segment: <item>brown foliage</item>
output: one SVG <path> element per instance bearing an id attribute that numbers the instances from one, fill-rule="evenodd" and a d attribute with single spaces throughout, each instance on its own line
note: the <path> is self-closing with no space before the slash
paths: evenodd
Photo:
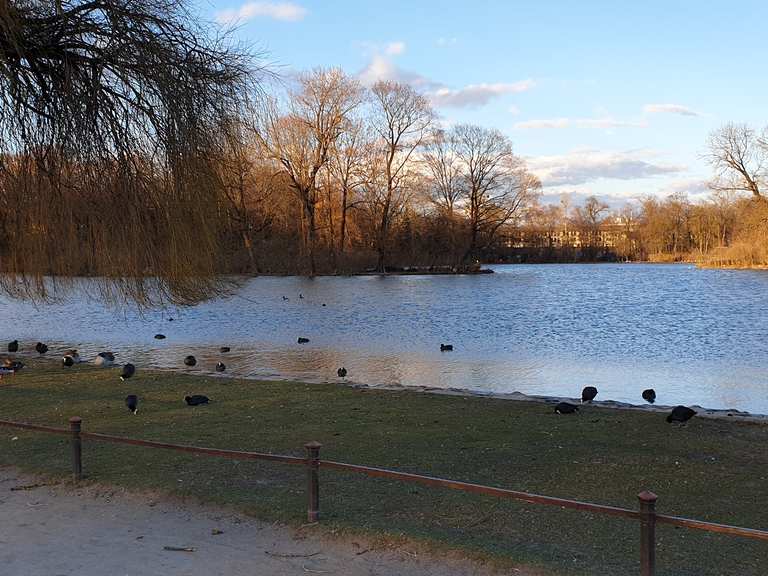
<path id="1" fill-rule="evenodd" d="M 225 125 L 243 113 L 255 91 L 253 59 L 249 54 L 229 47 L 226 40 L 197 25 L 183 0 L 64 0 L 57 2 L 0 0 L 0 265 L 7 274 L 0 278 L 0 287 L 13 294 L 37 298 L 51 297 L 74 275 L 85 272 L 99 277 L 103 296 L 125 298 L 147 304 L 159 302 L 192 303 L 216 292 L 222 223 L 221 206 L 227 201 L 215 160 Z"/>

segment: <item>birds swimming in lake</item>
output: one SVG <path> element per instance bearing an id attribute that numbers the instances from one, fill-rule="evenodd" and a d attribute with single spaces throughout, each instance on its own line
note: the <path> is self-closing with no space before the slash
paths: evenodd
<path id="1" fill-rule="evenodd" d="M 693 410 L 685 406 L 679 405 L 674 407 L 671 413 L 667 416 L 666 421 L 669 423 L 678 423 L 682 424 L 685 423 L 693 417 L 697 413 Z"/>
<path id="2" fill-rule="evenodd" d="M 297 340 L 298 345 L 299 344 L 302 344 L 309 343 L 310 340 L 307 338 L 303 337 L 299 337 Z"/>
<path id="3" fill-rule="evenodd" d="M 166 336 L 163 334 L 162 334 L 159 333 L 154 335 L 154 339 L 161 340 L 166 339 Z"/>
<path id="4" fill-rule="evenodd" d="M 226 365 L 222 362 L 218 361 L 215 367 L 215 370 L 218 372 L 224 372 L 226 369 Z"/>
<path id="5" fill-rule="evenodd" d="M 230 352 L 230 347 L 225 346 L 220 348 L 220 353 L 226 353 Z"/>
<path id="6" fill-rule="evenodd" d="M 652 404 L 655 402 L 656 398 L 656 393 L 654 389 L 647 389 L 642 392 L 642 398 L 648 402 L 648 403 Z"/>
<path id="7" fill-rule="evenodd" d="M 124 381 L 130 378 L 135 374 L 136 370 L 135 365 L 128 363 L 123 366 L 122 372 L 120 378 L 121 381 Z"/>
<path id="8" fill-rule="evenodd" d="M 449 344 L 443 344 L 441 343 L 440 347 L 440 351 L 443 352 L 449 351 L 453 351 L 453 345 Z"/>
<path id="9" fill-rule="evenodd" d="M 208 397 L 204 395 L 194 395 L 190 396 L 185 396 L 184 400 L 188 406 L 207 405 L 210 401 Z"/>
<path id="10" fill-rule="evenodd" d="M 576 405 L 565 402 L 561 402 L 556 405 L 554 412 L 558 414 L 572 414 L 577 413 L 579 409 Z"/>
<path id="11" fill-rule="evenodd" d="M 115 360 L 115 355 L 111 352 L 99 352 L 94 360 L 94 364 L 97 366 L 108 367 L 113 365 Z"/>
<path id="12" fill-rule="evenodd" d="M 14 353 L 18 352 L 19 348 L 19 344 L 17 339 L 7 344 L 7 349 L 9 353 Z"/>
<path id="13" fill-rule="evenodd" d="M 340 367 L 337 371 L 337 373 L 338 377 L 343 378 L 347 376 L 347 369 L 344 367 Z"/>
<path id="14" fill-rule="evenodd" d="M 72 367 L 75 363 L 73 357 L 69 355 L 65 355 L 62 359 L 62 364 L 67 367 Z"/>
<path id="15" fill-rule="evenodd" d="M 125 403 L 128 409 L 135 415 L 138 411 L 138 399 L 136 395 L 128 395 L 125 400 Z"/>
<path id="16" fill-rule="evenodd" d="M 195 357 L 192 355 L 187 355 L 184 360 L 184 364 L 189 367 L 195 366 L 197 362 Z"/>
<path id="17" fill-rule="evenodd" d="M 582 389 L 581 402 L 584 403 L 586 402 L 591 403 L 597 395 L 598 391 L 596 387 L 592 386 L 588 386 Z"/>
<path id="18" fill-rule="evenodd" d="M 39 354 L 43 354 L 47 353 L 48 349 L 48 347 L 45 343 L 38 342 L 35 347 L 35 349 Z"/>

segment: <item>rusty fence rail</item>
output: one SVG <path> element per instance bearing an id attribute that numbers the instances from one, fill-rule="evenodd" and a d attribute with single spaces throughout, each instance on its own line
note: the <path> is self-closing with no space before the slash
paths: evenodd
<path id="1" fill-rule="evenodd" d="M 578 501 L 423 475 L 320 459 L 319 455 L 321 444 L 312 441 L 305 445 L 306 458 L 257 452 L 225 450 L 143 440 L 82 431 L 82 418 L 74 417 L 69 419 L 70 428 L 58 428 L 12 421 L 0 420 L 0 427 L 4 427 L 69 436 L 72 450 L 72 474 L 75 481 L 82 480 L 82 440 L 148 447 L 240 460 L 264 460 L 304 466 L 307 472 L 307 515 L 309 522 L 317 522 L 319 518 L 319 470 L 323 468 L 361 474 L 368 476 L 486 495 L 529 503 L 553 506 L 627 518 L 640 522 L 640 576 L 653 576 L 655 572 L 655 552 L 656 548 L 655 527 L 660 523 L 709 532 L 725 534 L 768 542 L 768 531 L 721 524 L 655 513 L 657 496 L 647 490 L 638 495 L 639 506 L 637 510 Z"/>

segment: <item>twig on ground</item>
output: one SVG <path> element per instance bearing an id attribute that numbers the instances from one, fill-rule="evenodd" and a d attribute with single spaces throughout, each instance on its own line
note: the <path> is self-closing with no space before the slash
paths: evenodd
<path id="1" fill-rule="evenodd" d="M 50 483 L 37 483 L 39 484 L 21 485 L 15 486 L 10 488 L 11 491 L 22 491 L 31 490 L 36 488 L 55 485 L 56 484 Z"/>
<path id="2" fill-rule="evenodd" d="M 286 554 L 274 553 L 269 551 L 265 551 L 265 555 L 266 554 L 273 557 L 288 558 L 308 558 L 316 556 L 321 554 L 321 552 L 317 552 L 309 554 Z"/>
<path id="3" fill-rule="evenodd" d="M 197 550 L 193 547 L 182 547 L 168 546 L 164 546 L 163 549 L 169 551 L 191 552 L 195 552 Z"/>

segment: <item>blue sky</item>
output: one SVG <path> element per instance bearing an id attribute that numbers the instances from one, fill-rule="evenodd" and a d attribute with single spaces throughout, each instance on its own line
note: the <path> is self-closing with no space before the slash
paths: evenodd
<path id="1" fill-rule="evenodd" d="M 269 51 L 269 59 L 286 72 L 321 66 L 338 66 L 368 82 L 384 77 L 413 83 L 430 97 L 445 123 L 470 122 L 500 129 L 511 138 L 518 153 L 542 179 L 548 198 L 572 192 L 575 201 L 586 194 L 623 198 L 686 191 L 692 199 L 703 197 L 710 170 L 702 157 L 708 132 L 728 121 L 746 122 L 760 128 L 768 123 L 768 44 L 765 40 L 768 1 L 643 1 L 594 0 L 484 1 L 408 1 L 369 2 L 307 0 L 260 2 L 237 0 L 197 0 L 206 18 L 239 22 L 236 35 Z"/>

